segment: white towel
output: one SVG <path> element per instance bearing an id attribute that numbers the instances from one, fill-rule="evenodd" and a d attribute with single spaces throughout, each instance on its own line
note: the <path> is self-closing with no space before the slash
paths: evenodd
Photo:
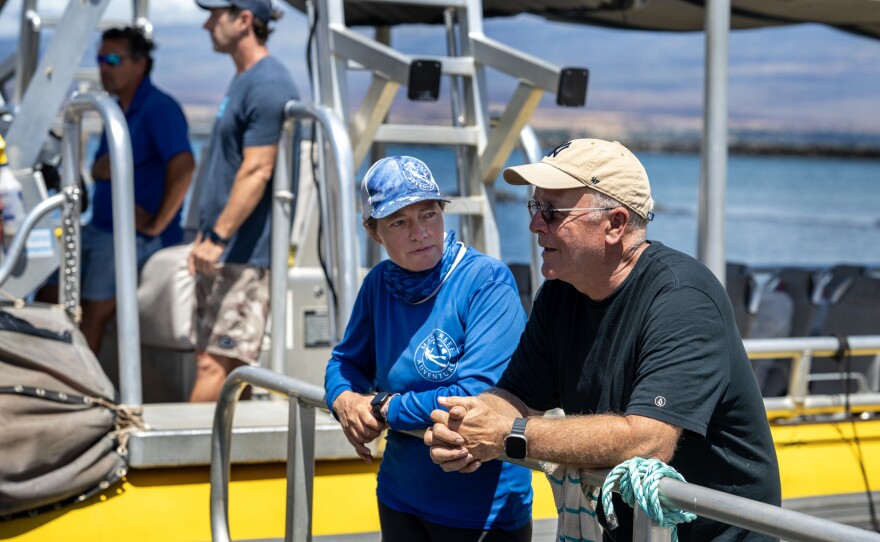
<path id="1" fill-rule="evenodd" d="M 578 468 L 544 462 L 541 465 L 550 483 L 558 514 L 557 535 L 557 542 L 600 542 L 603 536 L 601 527 L 596 516 L 596 511 L 600 496 L 600 487 L 589 485 L 582 477 Z"/>

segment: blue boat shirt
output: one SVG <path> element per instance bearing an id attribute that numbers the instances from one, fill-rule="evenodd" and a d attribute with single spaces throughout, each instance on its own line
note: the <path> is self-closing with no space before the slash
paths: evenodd
<path id="1" fill-rule="evenodd" d="M 176 100 L 153 85 L 150 78 L 146 77 L 139 86 L 125 115 L 131 141 L 134 176 L 134 202 L 151 214 L 158 212 L 165 193 L 165 176 L 169 161 L 179 153 L 191 153 L 187 123 L 183 112 Z M 102 231 L 113 232 L 112 203 L 112 182 L 108 179 L 95 179 L 92 207 L 93 211 L 91 224 Z M 164 245 L 176 244 L 182 237 L 182 230 L 179 217 L 171 222 L 163 235 Z M 109 152 L 106 133 L 102 133 L 99 147 L 95 155 L 95 161 Z"/>
<path id="2" fill-rule="evenodd" d="M 458 267 L 452 272 L 435 297 L 419 305 L 406 304 L 391 295 L 384 284 L 385 261 L 378 265 L 365 277 L 344 336 L 333 352 L 324 377 L 329 407 L 344 390 L 366 393 L 378 390 L 401 394 L 389 402 L 388 421 L 391 428 L 399 430 L 420 429 L 431 426 L 430 413 L 439 407 L 438 396 L 474 396 L 490 388 L 499 379 L 519 341 L 526 319 L 513 277 L 506 265 L 469 248 Z M 429 450 L 420 439 L 390 430 L 379 474 L 377 494 L 382 503 L 401 512 L 411 513 L 438 524 L 471 529 L 518 529 L 529 522 L 531 505 L 531 471 L 502 461 L 489 461 L 473 474 L 445 473 L 430 460 Z"/>

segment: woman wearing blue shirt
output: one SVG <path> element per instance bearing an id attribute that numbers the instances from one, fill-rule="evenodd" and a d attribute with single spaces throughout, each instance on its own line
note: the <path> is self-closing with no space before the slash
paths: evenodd
<path id="1" fill-rule="evenodd" d="M 443 199 L 428 167 L 416 158 L 397 156 L 377 161 L 366 174 L 362 186 L 364 226 L 372 239 L 382 245 L 390 258 L 375 266 L 365 278 L 344 336 L 333 352 L 324 377 L 328 405 L 341 423 L 348 440 L 367 463 L 373 459 L 366 444 L 377 438 L 383 429 L 406 430 L 423 429 L 431 425 L 430 412 L 439 407 L 438 397 L 478 394 L 495 385 L 518 342 L 526 319 L 512 274 L 504 264 L 455 241 L 454 231 L 444 232 Z M 439 541 L 443 540 L 525 542 L 531 540 L 531 475 L 530 470 L 500 461 L 491 461 L 472 474 L 446 473 L 433 463 L 421 439 L 390 430 L 378 476 L 379 515 L 384 542 Z"/>

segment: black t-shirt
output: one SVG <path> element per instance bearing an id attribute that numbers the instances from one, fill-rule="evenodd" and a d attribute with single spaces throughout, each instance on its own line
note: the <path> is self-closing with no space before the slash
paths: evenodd
<path id="1" fill-rule="evenodd" d="M 595 302 L 566 282 L 549 280 L 541 287 L 519 346 L 497 386 L 518 395 L 531 409 L 544 410 L 560 407 L 568 414 L 619 413 L 645 416 L 681 427 L 685 430 L 671 464 L 688 482 L 775 505 L 781 501 L 777 460 L 762 399 L 735 323 L 732 307 L 723 287 L 708 269 L 691 257 L 652 241 L 622 285 L 603 301 Z M 701 518 L 678 527 L 680 540 L 766 540 L 764 536 Z M 617 496 L 614 501 L 621 527 L 605 534 L 615 540 L 631 540 L 632 517 Z"/>

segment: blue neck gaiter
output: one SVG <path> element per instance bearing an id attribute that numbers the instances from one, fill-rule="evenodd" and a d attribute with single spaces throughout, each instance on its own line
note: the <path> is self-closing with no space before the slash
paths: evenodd
<path id="1" fill-rule="evenodd" d="M 453 263 L 458 252 L 458 245 L 455 241 L 455 230 L 449 230 L 446 235 L 443 255 L 440 261 L 432 268 L 424 271 L 416 272 L 409 271 L 390 261 L 384 271 L 384 277 L 385 285 L 394 297 L 408 304 L 415 304 L 424 300 L 435 293 Z"/>

